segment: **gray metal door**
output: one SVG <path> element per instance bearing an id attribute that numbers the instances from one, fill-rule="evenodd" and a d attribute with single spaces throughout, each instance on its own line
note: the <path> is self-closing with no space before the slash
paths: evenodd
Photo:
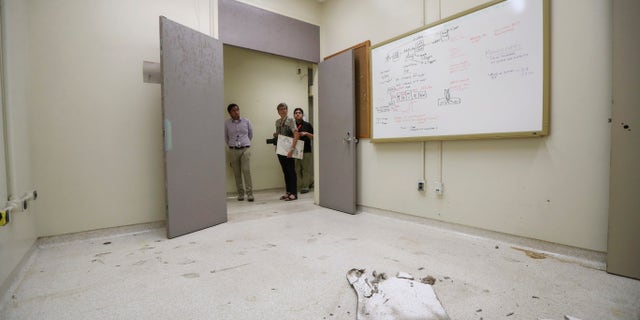
<path id="1" fill-rule="evenodd" d="M 162 86 L 162 99 L 165 139 L 165 168 L 167 211 L 167 237 L 172 238 L 222 223 L 227 221 L 225 178 L 224 116 L 223 83 L 223 58 L 222 43 L 213 38 L 172 21 L 164 17 L 160 17 L 160 31 Z"/>
<path id="2" fill-rule="evenodd" d="M 635 0 L 613 0 L 613 7 L 613 97 L 611 143 L 610 196 L 608 235 L 607 272 L 634 278 L 640 280 L 640 233 L 637 229 L 640 225 L 640 198 L 638 192 L 640 188 L 640 149 L 638 145 L 640 138 L 640 90 L 640 66 L 637 62 L 637 53 L 640 49 L 640 38 L 633 35 L 640 25 L 637 15 L 640 4 Z"/>
<path id="3" fill-rule="evenodd" d="M 320 63 L 318 74 L 319 79 L 318 120 L 318 140 L 319 164 L 319 205 L 347 213 L 356 214 L 356 147 L 357 143 L 356 132 L 355 79 L 353 51 L 349 50 Z"/>

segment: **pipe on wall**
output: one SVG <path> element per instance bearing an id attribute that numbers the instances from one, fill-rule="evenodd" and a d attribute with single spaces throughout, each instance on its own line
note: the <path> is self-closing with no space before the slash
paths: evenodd
<path id="1" fill-rule="evenodd" d="M 37 191 L 33 190 L 22 195 L 21 197 L 9 200 L 5 206 L 0 211 L 5 212 L 20 212 L 24 211 L 28 209 L 28 203 L 32 200 L 36 200 L 38 196 Z"/>

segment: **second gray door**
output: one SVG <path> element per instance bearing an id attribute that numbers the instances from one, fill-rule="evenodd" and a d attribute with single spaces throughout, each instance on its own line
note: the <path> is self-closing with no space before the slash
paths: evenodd
<path id="1" fill-rule="evenodd" d="M 356 164 L 356 150 L 357 143 L 356 134 L 355 79 L 353 51 L 349 50 L 320 63 L 318 74 L 319 79 L 318 120 L 318 143 L 319 161 L 318 165 L 319 177 L 319 205 L 325 207 L 351 214 L 356 214 L 356 179 L 357 175 Z"/>

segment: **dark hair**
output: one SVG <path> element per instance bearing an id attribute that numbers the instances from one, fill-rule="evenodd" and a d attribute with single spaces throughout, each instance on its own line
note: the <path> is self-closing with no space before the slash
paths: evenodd
<path id="1" fill-rule="evenodd" d="M 278 110 L 282 107 L 283 107 L 288 109 L 288 107 L 286 103 L 282 102 L 277 105 L 277 110 Z"/>
<path id="2" fill-rule="evenodd" d="M 232 103 L 228 105 L 227 110 L 229 114 L 234 107 L 238 107 L 239 109 L 239 106 L 237 104 L 233 103 Z"/>
<path id="3" fill-rule="evenodd" d="M 304 116 L 304 112 L 303 109 L 298 107 L 299 108 L 295 108 L 294 110 L 294 114 L 296 111 L 300 111 L 302 115 L 303 114 Z"/>

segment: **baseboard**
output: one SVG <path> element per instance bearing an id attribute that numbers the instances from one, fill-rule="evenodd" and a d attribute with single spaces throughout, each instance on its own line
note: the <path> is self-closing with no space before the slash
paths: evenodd
<path id="1" fill-rule="evenodd" d="M 58 245 L 76 241 L 81 241 L 89 239 L 94 239 L 116 235 L 128 235 L 128 234 L 144 232 L 165 227 L 165 221 L 156 221 L 158 222 L 153 222 L 130 225 L 125 226 L 113 227 L 95 230 L 52 236 L 38 238 L 36 244 L 39 248 Z"/>
<path id="2" fill-rule="evenodd" d="M 406 214 L 392 211 L 359 205 L 358 212 L 368 213 L 386 216 L 431 226 L 437 228 L 470 236 L 496 240 L 511 246 L 514 249 L 523 251 L 527 253 L 539 253 L 565 262 L 578 264 L 588 268 L 606 271 L 606 253 L 549 242 L 535 239 L 528 238 L 487 230 L 416 216 Z"/>
<path id="3" fill-rule="evenodd" d="M 22 280 L 29 267 L 33 262 L 35 258 L 36 254 L 38 250 L 37 241 L 34 242 L 24 255 L 20 261 L 0 286 L 0 314 L 2 314 L 3 309 L 10 304 L 13 298 L 13 293 Z"/>

